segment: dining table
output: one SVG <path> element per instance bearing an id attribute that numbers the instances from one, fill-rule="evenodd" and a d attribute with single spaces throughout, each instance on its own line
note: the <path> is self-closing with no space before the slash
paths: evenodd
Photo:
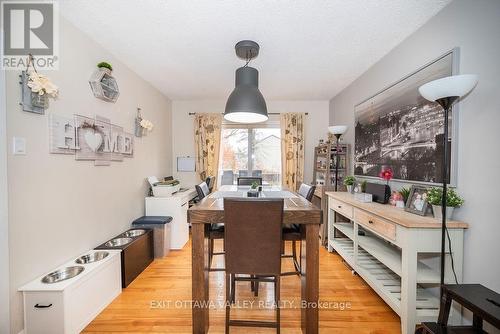
<path id="1" fill-rule="evenodd" d="M 308 334 L 318 333 L 319 321 L 318 315 L 319 311 L 319 229 L 322 222 L 322 211 L 297 193 L 280 186 L 264 186 L 257 196 L 261 198 L 284 198 L 283 224 L 299 224 L 301 233 L 301 258 L 302 264 L 300 277 L 301 281 L 301 328 L 303 333 Z M 248 197 L 249 186 L 245 187 L 233 185 L 224 185 L 188 209 L 188 221 L 191 225 L 192 241 L 192 318 L 193 334 L 208 333 L 209 327 L 209 270 L 208 251 L 209 245 L 208 234 L 210 225 L 216 223 L 224 223 L 224 198 L 235 198 Z"/>

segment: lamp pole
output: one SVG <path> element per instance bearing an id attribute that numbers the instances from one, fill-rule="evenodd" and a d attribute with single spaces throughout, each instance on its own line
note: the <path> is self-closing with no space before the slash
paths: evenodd
<path id="1" fill-rule="evenodd" d="M 335 188 L 334 186 L 335 193 L 338 189 L 338 178 L 339 160 L 339 141 L 342 134 L 338 133 L 336 135 L 335 133 L 336 141 L 336 149 L 335 168 Z"/>
<path id="2" fill-rule="evenodd" d="M 442 141 L 443 145 L 442 172 L 442 180 L 443 184 L 442 189 L 442 200 L 441 204 L 442 216 L 441 255 L 441 274 L 440 278 L 441 290 L 442 295 L 442 286 L 444 285 L 445 271 L 445 256 L 446 234 L 447 189 L 448 179 L 448 143 L 449 121 L 449 114 L 451 110 L 452 105 L 460 96 L 451 96 L 449 97 L 441 98 L 435 101 L 439 103 L 444 110 L 444 132 Z"/>

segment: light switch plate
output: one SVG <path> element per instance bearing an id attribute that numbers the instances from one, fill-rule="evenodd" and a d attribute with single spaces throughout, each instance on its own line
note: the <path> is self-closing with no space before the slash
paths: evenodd
<path id="1" fill-rule="evenodd" d="M 25 155 L 26 153 L 26 139 L 21 137 L 13 137 L 13 154 L 16 155 Z"/>

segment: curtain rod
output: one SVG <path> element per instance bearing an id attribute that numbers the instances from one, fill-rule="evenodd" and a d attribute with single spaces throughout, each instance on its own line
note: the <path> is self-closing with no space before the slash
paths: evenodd
<path id="1" fill-rule="evenodd" d="M 198 113 L 194 112 L 189 112 L 188 115 L 193 116 L 191 115 L 195 115 Z M 279 115 L 282 113 L 268 113 L 268 115 Z M 305 115 L 307 115 L 310 113 L 306 112 Z M 223 114 L 225 113 L 220 113 Z"/>

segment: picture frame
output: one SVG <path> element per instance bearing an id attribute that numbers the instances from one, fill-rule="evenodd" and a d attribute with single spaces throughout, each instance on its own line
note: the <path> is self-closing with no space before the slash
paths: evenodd
<path id="1" fill-rule="evenodd" d="M 428 210 L 429 205 L 427 199 L 427 194 L 428 188 L 424 186 L 416 185 L 412 185 L 410 191 L 408 198 L 405 205 L 405 211 L 422 216 L 425 216 Z"/>

